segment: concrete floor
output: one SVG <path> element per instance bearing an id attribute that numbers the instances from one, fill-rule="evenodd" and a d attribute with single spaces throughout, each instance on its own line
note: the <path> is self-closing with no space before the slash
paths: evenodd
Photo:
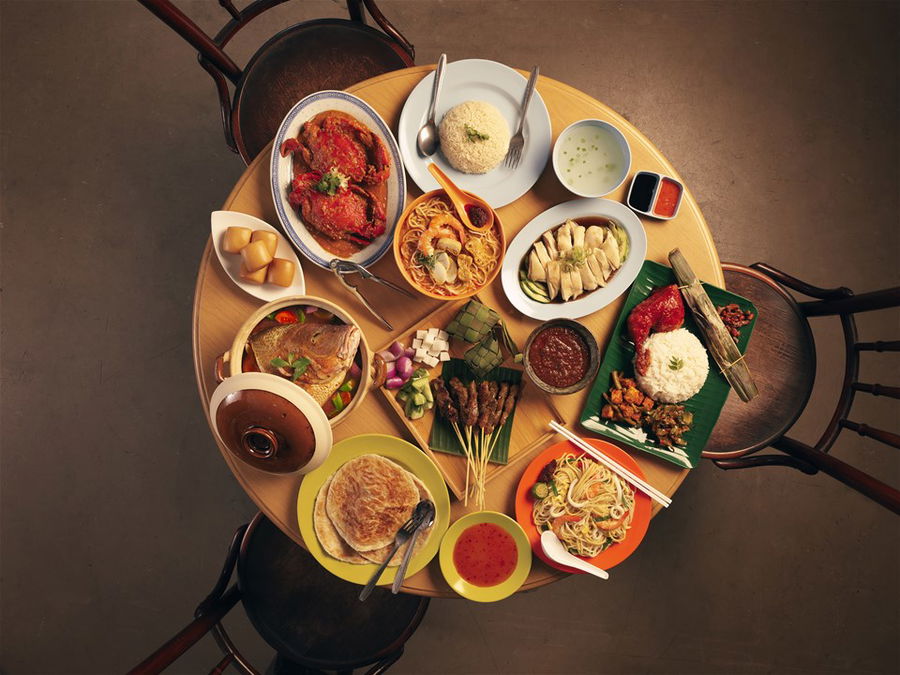
<path id="1" fill-rule="evenodd" d="M 196 267 L 208 233 L 208 212 L 219 207 L 244 167 L 224 146 L 213 87 L 190 48 L 135 2 L 22 2 L 0 1 L 0 168 L 2 172 L 2 611 L 0 669 L 3 673 L 109 673 L 125 671 L 183 625 L 215 578 L 229 534 L 255 510 L 222 462 L 203 419 L 191 368 L 190 315 Z M 899 284 L 898 3 L 647 2 L 382 0 L 380 6 L 418 48 L 417 63 L 433 63 L 442 50 L 452 58 L 483 57 L 526 68 L 539 61 L 542 73 L 580 88 L 624 114 L 661 148 L 697 195 L 724 260 L 770 262 L 814 283 L 868 290 Z M 578 577 L 487 607 L 454 600 L 435 602 L 394 673 L 678 672 L 883 673 L 900 671 L 900 544 L 896 517 L 825 476 L 808 477 L 782 468 L 726 473 L 706 464 L 691 473 L 670 510 L 656 519 L 640 551 L 605 585 Z M 795 435 L 812 442 L 827 419 L 839 382 L 842 353 L 827 321 L 816 326 L 821 366 L 816 391 Z M 261 20 L 236 47 L 239 63 L 278 28 L 293 21 L 342 13 L 332 1 L 312 0 L 283 7 Z M 896 484 L 900 482 L 896 451 L 845 434 L 832 452 Z M 898 430 L 892 401 L 862 398 L 854 416 L 877 427 Z M 237 611 L 230 622 L 237 640 L 262 668 L 271 654 Z M 897 385 L 898 359 L 881 354 L 866 361 L 862 379 Z M 866 338 L 897 339 L 897 314 L 863 316 L 860 330 Z M 224 13 L 211 1 L 179 3 L 208 30 L 221 25 Z M 205 673 L 216 660 L 208 640 L 173 670 Z"/>

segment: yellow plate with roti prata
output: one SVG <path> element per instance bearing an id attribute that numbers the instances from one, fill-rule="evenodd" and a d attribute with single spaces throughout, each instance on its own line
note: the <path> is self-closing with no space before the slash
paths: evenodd
<path id="1" fill-rule="evenodd" d="M 323 464 L 303 478 L 298 495 L 297 508 L 299 529 L 305 543 L 313 557 L 326 569 L 336 576 L 352 583 L 365 584 L 378 566 L 373 561 L 359 564 L 338 559 L 327 552 L 320 541 L 317 531 L 315 515 L 317 498 L 324 485 L 331 482 L 336 473 L 347 463 L 367 455 L 374 455 L 390 461 L 409 473 L 427 489 L 435 505 L 436 517 L 426 543 L 414 553 L 406 574 L 407 578 L 424 568 L 437 554 L 444 534 L 450 524 L 450 500 L 445 483 L 437 467 L 419 448 L 399 438 L 381 434 L 363 434 L 343 440 L 333 446 L 329 455 Z M 394 564 L 386 568 L 379 579 L 379 585 L 392 584 L 403 550 L 395 555 Z"/>

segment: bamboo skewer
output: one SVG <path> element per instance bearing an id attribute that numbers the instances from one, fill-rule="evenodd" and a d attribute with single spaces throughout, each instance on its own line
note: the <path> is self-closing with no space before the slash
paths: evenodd
<path id="1" fill-rule="evenodd" d="M 704 338 L 705 343 L 725 378 L 741 399 L 746 403 L 759 394 L 748 367 L 734 340 L 728 332 L 711 300 L 680 250 L 676 248 L 669 253 L 669 260 L 683 296 Z"/>
<path id="2" fill-rule="evenodd" d="M 464 505 L 467 505 L 469 488 L 469 469 L 471 457 L 471 449 L 469 446 L 468 442 L 464 441 L 462 434 L 457 423 L 453 421 L 452 425 L 460 444 L 466 455 L 466 473 L 465 482 Z"/>

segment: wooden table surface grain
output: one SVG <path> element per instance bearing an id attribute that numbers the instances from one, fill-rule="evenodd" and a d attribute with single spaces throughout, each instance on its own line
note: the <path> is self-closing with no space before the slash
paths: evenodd
<path id="1" fill-rule="evenodd" d="M 237 288 L 219 265 L 210 240 L 202 256 L 195 291 L 192 332 L 195 371 L 201 400 L 209 420 L 208 403 L 216 384 L 213 372 L 215 359 L 228 350 L 241 324 L 263 303 Z M 621 116 L 593 98 L 565 84 L 542 76 L 536 86 L 550 113 L 554 140 L 568 124 L 583 118 L 599 118 L 612 123 L 624 132 L 633 152 L 630 178 L 607 198 L 624 201 L 631 175 L 638 170 L 651 170 L 681 178 L 651 142 Z M 679 247 L 701 279 L 725 287 L 721 267 L 709 229 L 687 185 L 678 217 L 668 222 L 641 218 L 648 237 L 647 259 L 664 263 L 671 248 Z M 245 466 L 220 445 L 222 457 L 249 496 L 274 523 L 296 542 L 302 544 L 296 517 L 296 501 L 301 478 L 289 475 L 265 474 Z M 404 102 L 417 83 L 433 70 L 433 66 L 421 66 L 384 74 L 356 85 L 348 90 L 368 102 L 395 132 Z M 269 186 L 269 149 L 250 163 L 221 208 L 254 215 L 277 227 L 278 223 Z M 513 203 L 498 209 L 509 241 L 533 217 L 550 207 L 574 198 L 556 179 L 550 161 L 532 189 Z M 354 315 L 372 347 L 378 348 L 392 337 L 340 284 L 331 273 L 302 260 L 308 294 L 328 298 Z M 334 442 L 362 433 L 385 433 L 413 440 L 381 396 L 372 391 L 349 418 L 334 429 Z M 366 286 L 366 296 L 385 313 L 398 331 L 434 310 L 439 301 L 424 298 L 411 303 L 391 291 Z M 636 451 L 631 451 L 650 482 L 671 497 L 688 473 L 676 466 Z M 489 482 L 486 508 L 514 515 L 514 492 L 524 463 Z M 424 569 L 404 582 L 405 592 L 436 597 L 457 597 L 445 582 L 435 559 Z M 601 347 L 606 344 L 624 300 L 624 295 L 604 309 L 580 320 L 595 334 Z M 576 425 L 587 394 L 587 389 L 577 394 L 554 398 L 554 404 L 570 426 Z M 530 574 L 522 590 L 535 588 L 566 576 L 535 559 Z M 389 251 L 372 269 L 377 274 L 405 286 Z M 490 304 L 511 309 L 501 289 L 499 277 L 479 294 Z M 473 508 L 452 500 L 452 520 L 457 519 Z M 522 316 L 514 332 L 527 332 L 539 323 Z M 408 200 L 421 193 L 410 179 Z"/>

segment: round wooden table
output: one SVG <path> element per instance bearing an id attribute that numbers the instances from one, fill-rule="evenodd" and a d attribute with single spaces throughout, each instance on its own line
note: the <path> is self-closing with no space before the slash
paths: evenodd
<path id="1" fill-rule="evenodd" d="M 203 406 L 209 420 L 208 402 L 216 384 L 213 371 L 216 358 L 228 350 L 238 328 L 262 302 L 242 292 L 223 271 L 209 241 L 204 252 L 197 279 L 193 316 L 193 350 L 196 376 Z M 595 99 L 558 81 L 541 76 L 536 85 L 549 111 L 554 138 L 571 122 L 585 118 L 599 118 L 615 124 L 627 137 L 633 153 L 632 171 L 653 170 L 678 178 L 678 174 L 655 147 L 625 119 Z M 686 190 L 678 217 L 670 221 L 642 220 L 648 236 L 647 258 L 664 263 L 671 248 L 680 247 L 701 279 L 724 287 L 724 280 L 711 234 L 692 194 Z M 220 445 L 221 455 L 243 488 L 270 520 L 298 543 L 302 544 L 296 517 L 296 501 L 301 478 L 289 475 L 264 474 L 241 463 Z M 403 104 L 416 84 L 434 68 L 422 66 L 389 73 L 357 84 L 348 90 L 370 103 L 395 132 Z M 221 208 L 251 214 L 277 226 L 278 222 L 269 187 L 269 151 L 264 151 L 247 168 Z M 518 200 L 498 210 L 509 240 L 536 215 L 552 206 L 574 198 L 556 179 L 550 161 L 535 186 Z M 338 282 L 332 273 L 309 263 L 304 265 L 308 294 L 328 298 L 354 314 L 370 344 L 378 348 L 393 337 Z M 372 391 L 353 415 L 335 429 L 334 442 L 362 433 L 384 433 L 412 439 L 381 396 Z M 398 329 L 435 310 L 439 301 L 424 298 L 410 302 L 391 292 L 367 288 L 367 295 Z M 674 465 L 639 452 L 632 451 L 650 483 L 671 496 L 688 473 Z M 423 570 L 404 581 L 404 592 L 437 597 L 457 597 L 445 582 L 435 559 Z M 514 514 L 514 494 L 521 470 L 504 471 L 489 483 L 485 508 Z M 625 296 L 582 321 L 604 346 L 613 328 Z M 588 392 L 554 398 L 554 403 L 568 425 L 575 427 Z M 535 558 L 529 577 L 521 590 L 532 589 L 566 576 Z M 374 273 L 405 286 L 390 253 L 373 266 Z M 479 295 L 489 304 L 507 304 L 498 279 Z M 457 519 L 473 508 L 452 500 L 452 520 Z M 623 202 L 630 179 L 608 198 Z M 410 199 L 421 193 L 410 180 Z M 526 327 L 534 328 L 539 323 L 526 318 Z"/>

